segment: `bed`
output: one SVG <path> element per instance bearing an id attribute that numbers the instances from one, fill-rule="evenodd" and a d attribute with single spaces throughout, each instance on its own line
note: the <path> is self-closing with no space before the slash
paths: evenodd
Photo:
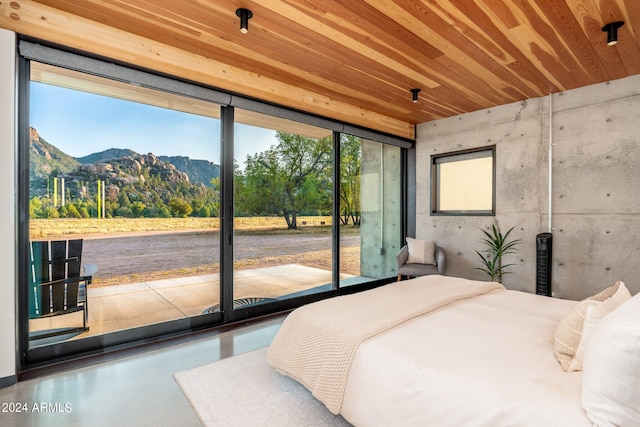
<path id="1" fill-rule="evenodd" d="M 436 425 L 459 426 L 575 426 L 610 425 L 625 426 L 640 425 L 640 394 L 640 297 L 625 296 L 613 306 L 611 315 L 600 316 L 602 325 L 617 311 L 621 311 L 625 330 L 590 330 L 590 340 L 615 340 L 602 345 L 589 345 L 584 356 L 584 371 L 567 372 L 561 368 L 554 346 L 554 337 L 563 318 L 582 303 L 507 290 L 501 284 L 434 275 L 391 284 L 368 291 L 310 304 L 293 311 L 285 320 L 268 351 L 268 363 L 280 372 L 302 382 L 332 413 L 339 413 L 354 426 L 415 426 Z M 624 363 L 611 364 L 610 359 L 620 361 L 620 353 L 605 354 L 620 345 L 627 356 Z M 594 392 L 585 397 L 583 382 L 587 380 Z M 620 381 L 607 382 L 622 377 L 629 378 L 620 393 Z"/>

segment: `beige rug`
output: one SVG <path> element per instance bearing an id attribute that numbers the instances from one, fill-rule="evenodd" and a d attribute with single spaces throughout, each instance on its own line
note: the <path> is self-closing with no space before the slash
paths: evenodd
<path id="1" fill-rule="evenodd" d="M 175 379 L 190 402 L 203 424 L 207 426 L 241 427 L 254 426 L 300 427 L 305 426 L 351 426 L 342 417 L 331 414 L 324 405 L 315 399 L 308 390 L 294 380 L 278 373 L 266 363 L 266 347 L 173 375 Z"/>

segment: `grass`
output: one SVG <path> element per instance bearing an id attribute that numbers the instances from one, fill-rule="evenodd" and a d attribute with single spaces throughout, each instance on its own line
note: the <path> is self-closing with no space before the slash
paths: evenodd
<path id="1" fill-rule="evenodd" d="M 111 235 L 146 232 L 170 232 L 208 230 L 219 230 L 220 218 L 200 218 L 190 217 L 188 218 L 115 218 L 99 219 L 95 218 L 81 219 L 30 219 L 30 239 L 41 239 L 70 238 L 74 236 L 101 235 Z M 236 230 L 249 230 L 278 231 L 287 230 L 285 220 L 281 217 L 239 217 L 234 219 Z M 314 216 L 312 217 L 298 217 L 298 222 L 301 231 L 311 227 L 318 227 L 331 225 L 331 217 L 325 216 Z"/>

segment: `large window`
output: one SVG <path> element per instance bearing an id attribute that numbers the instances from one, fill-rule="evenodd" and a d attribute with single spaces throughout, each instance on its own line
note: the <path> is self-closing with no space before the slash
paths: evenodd
<path id="1" fill-rule="evenodd" d="M 333 134 L 331 130 L 302 124 L 240 109 L 235 109 L 234 151 L 235 155 L 234 194 L 234 300 L 236 308 L 248 303 L 257 304 L 333 289 L 332 261 L 333 157 Z"/>
<path id="2" fill-rule="evenodd" d="M 396 255 L 400 248 L 401 234 L 401 151 L 399 147 L 391 146 L 349 135 L 342 135 L 340 143 L 340 181 L 339 185 L 340 217 L 340 286 L 347 286 L 377 280 L 397 274 Z"/>
<path id="3" fill-rule="evenodd" d="M 340 293 L 340 287 L 350 286 L 349 292 L 389 282 L 396 277 L 396 255 L 402 240 L 403 148 L 412 144 L 342 124 L 162 77 L 21 41 L 21 100 L 27 107 L 21 115 L 20 163 L 30 174 L 20 175 L 20 343 L 23 367 L 159 337 L 199 329 L 287 309 Z"/>
<path id="4" fill-rule="evenodd" d="M 30 65 L 29 244 L 30 255 L 29 348 L 77 340 L 200 315 L 220 301 L 219 259 L 220 179 L 219 106 L 212 103 L 120 82 L 33 61 Z M 42 284 L 57 279 L 70 278 L 73 268 L 83 276 L 91 276 L 91 281 Z M 65 245 L 72 248 L 72 240 L 82 244 L 73 254 Z M 55 252 L 63 252 L 62 261 L 58 264 Z"/>
<path id="5" fill-rule="evenodd" d="M 478 149 L 456 152 L 432 156 L 431 175 L 431 214 L 454 215 L 495 215 L 495 146 Z"/>

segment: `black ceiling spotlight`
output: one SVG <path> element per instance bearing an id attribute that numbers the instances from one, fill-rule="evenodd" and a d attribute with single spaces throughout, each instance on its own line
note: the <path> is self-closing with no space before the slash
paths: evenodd
<path id="1" fill-rule="evenodd" d="M 240 31 L 244 34 L 248 33 L 248 23 L 249 19 L 253 17 L 253 15 L 251 11 L 245 8 L 240 8 L 236 10 L 236 14 L 240 19 Z"/>
<path id="2" fill-rule="evenodd" d="M 418 93 L 422 90 L 418 88 L 413 88 L 409 90 L 412 94 L 412 102 L 416 103 L 417 101 L 418 103 Z"/>
<path id="3" fill-rule="evenodd" d="M 617 33 L 619 28 L 624 25 L 624 21 L 617 21 L 604 25 L 601 30 L 607 32 L 607 45 L 611 46 L 616 45 L 618 41 Z"/>

